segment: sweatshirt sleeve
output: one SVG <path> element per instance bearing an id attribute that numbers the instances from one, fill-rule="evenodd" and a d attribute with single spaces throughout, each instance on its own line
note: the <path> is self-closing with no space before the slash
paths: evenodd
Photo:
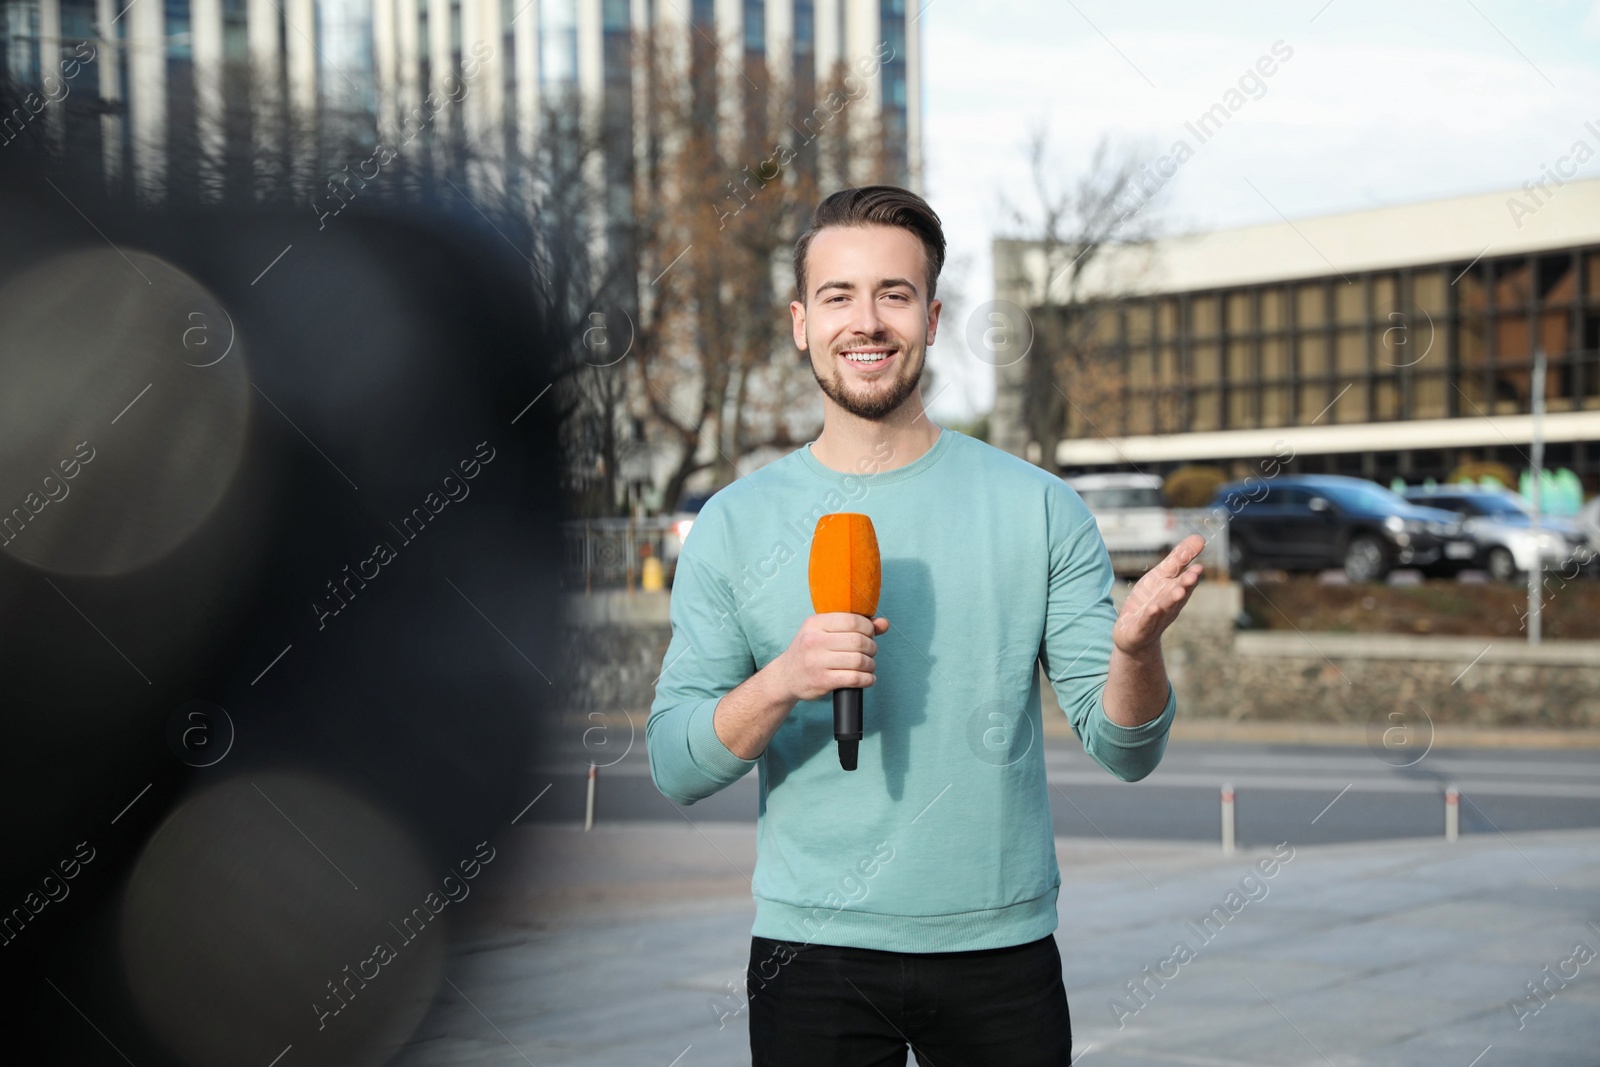
<path id="1" fill-rule="evenodd" d="M 697 537 L 703 546 L 715 530 L 701 530 L 699 519 L 680 555 L 670 596 L 669 613 L 672 633 L 646 726 L 647 749 L 654 783 L 665 796 L 684 806 L 711 795 L 745 775 L 759 760 L 743 760 L 730 751 L 714 732 L 713 717 L 718 700 L 756 672 L 755 662 L 737 615 L 730 585 L 695 550 Z"/>
<path id="2" fill-rule="evenodd" d="M 1177 703 L 1169 681 L 1167 703 L 1159 716 L 1138 727 L 1124 727 L 1106 718 L 1102 702 L 1113 646 L 1112 631 L 1117 615 L 1111 593 L 1114 577 L 1110 559 L 1091 512 L 1078 495 L 1062 482 L 1051 487 L 1047 506 L 1049 547 L 1049 591 L 1040 663 L 1086 753 L 1122 781 L 1138 781 L 1154 770 L 1162 757 Z"/>

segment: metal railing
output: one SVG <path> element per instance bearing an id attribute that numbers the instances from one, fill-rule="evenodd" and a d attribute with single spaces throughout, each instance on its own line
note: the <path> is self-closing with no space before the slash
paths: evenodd
<path id="1" fill-rule="evenodd" d="M 644 559 L 651 556 L 662 561 L 664 576 L 669 581 L 677 558 L 679 543 L 668 516 L 642 519 L 608 518 L 569 521 L 563 524 L 564 554 L 564 579 L 570 588 L 591 592 L 598 589 L 638 588 Z"/>
<path id="2" fill-rule="evenodd" d="M 662 562 L 664 579 L 670 582 L 680 546 L 671 517 L 639 519 L 611 518 L 570 521 L 564 524 L 564 578 L 570 588 L 590 592 L 600 589 L 638 589 L 645 552 Z M 1216 521 L 1211 529 L 1203 524 L 1213 515 L 1210 508 L 1194 509 L 1175 509 L 1174 543 L 1194 532 L 1208 538 L 1199 558 L 1209 578 L 1219 578 L 1227 573 L 1227 523 Z M 1137 553 L 1114 551 L 1110 554 L 1118 574 L 1138 574 L 1159 562 L 1165 552 Z"/>

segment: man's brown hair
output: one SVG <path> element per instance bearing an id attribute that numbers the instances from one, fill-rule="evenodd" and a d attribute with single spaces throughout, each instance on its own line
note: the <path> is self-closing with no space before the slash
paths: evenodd
<path id="1" fill-rule="evenodd" d="M 812 238 L 823 228 L 875 225 L 898 227 L 909 231 L 921 241 L 925 254 L 927 290 L 926 299 L 932 302 L 945 255 L 945 240 L 939 218 L 923 198 L 906 189 L 885 184 L 840 190 L 825 198 L 814 211 L 809 228 L 797 241 L 794 253 L 794 271 L 799 299 L 804 304 L 807 300 L 805 259 Z"/>

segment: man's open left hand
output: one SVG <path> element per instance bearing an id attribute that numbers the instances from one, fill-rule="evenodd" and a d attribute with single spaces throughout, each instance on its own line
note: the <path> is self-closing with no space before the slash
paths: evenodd
<path id="1" fill-rule="evenodd" d="M 1201 534 L 1192 534 L 1178 543 L 1164 559 L 1140 578 L 1126 598 L 1113 629 L 1113 640 L 1116 647 L 1129 655 L 1148 654 L 1152 648 L 1159 648 L 1160 635 L 1173 621 L 1187 602 L 1201 575 L 1204 565 L 1194 562 L 1206 543 Z"/>

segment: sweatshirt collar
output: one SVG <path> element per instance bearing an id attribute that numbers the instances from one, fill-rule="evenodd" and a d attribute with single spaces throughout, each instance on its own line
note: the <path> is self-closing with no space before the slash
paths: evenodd
<path id="1" fill-rule="evenodd" d="M 802 464 L 809 472 L 834 485 L 848 484 L 856 479 L 871 485 L 883 485 L 917 476 L 929 469 L 949 450 L 957 432 L 941 426 L 939 436 L 926 452 L 910 463 L 884 471 L 876 470 L 876 460 L 869 458 L 861 462 L 857 471 L 837 471 L 823 464 L 813 453 L 809 441 L 796 451 Z"/>

